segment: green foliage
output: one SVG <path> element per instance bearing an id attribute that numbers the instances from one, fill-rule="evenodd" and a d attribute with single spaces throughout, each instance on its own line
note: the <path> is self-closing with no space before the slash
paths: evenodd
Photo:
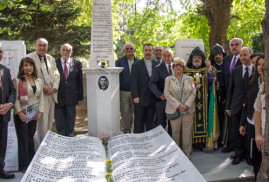
<path id="1" fill-rule="evenodd" d="M 265 11 L 264 0 L 245 0 L 243 1 L 236 1 L 233 3 L 233 7 L 231 11 L 231 20 L 230 25 L 228 29 L 227 35 L 227 39 L 229 40 L 234 37 L 239 37 L 243 39 L 244 43 L 244 45 L 252 47 L 252 37 L 259 33 L 263 32 L 262 31 L 261 21 L 263 20 Z"/>
<path id="2" fill-rule="evenodd" d="M 260 34 L 257 34 L 252 38 L 253 40 L 252 44 L 253 52 L 263 52 L 265 51 L 264 38 L 263 34 L 262 33 L 258 33 Z"/>
<path id="3" fill-rule="evenodd" d="M 43 0 L 16 0 L 5 4 L 5 8 L 0 11 L 0 22 L 1 26 L 0 33 L 0 39 L 13 40 L 26 40 L 27 50 L 33 51 L 34 49 L 35 40 L 40 37 L 46 38 L 49 42 L 49 52 L 53 55 L 57 57 L 59 56 L 60 45 L 68 41 L 74 48 L 74 55 L 84 55 L 89 54 L 90 30 L 89 26 L 77 24 L 75 23 L 80 14 L 81 10 L 77 1 L 63 0 L 53 0 L 47 1 Z"/>
<path id="4" fill-rule="evenodd" d="M 35 41 L 39 37 L 45 37 L 49 42 L 49 52 L 56 56 L 59 51 L 60 44 L 67 42 L 74 46 L 74 55 L 88 58 L 90 51 L 90 31 L 92 11 L 92 0 L 0 0 L 0 39 L 13 40 L 18 39 L 25 40 L 27 45 L 27 50 L 33 50 Z M 121 57 L 123 45 L 128 42 L 134 43 L 136 50 L 136 55 L 142 57 L 142 47 L 143 43 L 151 43 L 154 45 L 162 45 L 165 47 L 173 47 L 175 43 L 176 39 L 204 39 L 206 53 L 209 54 L 209 36 L 210 28 L 207 20 L 205 16 L 201 15 L 198 11 L 203 5 L 203 0 L 172 0 L 180 2 L 182 9 L 176 11 L 171 0 L 112 0 L 112 7 L 113 30 L 115 57 Z M 262 31 L 261 24 L 265 12 L 264 0 L 234 0 L 231 12 L 231 20 L 227 35 L 228 40 L 234 37 L 241 37 L 244 41 L 244 45 L 257 45 L 256 40 L 256 35 Z M 141 7 L 144 2 L 145 5 Z"/>
<path id="5" fill-rule="evenodd" d="M 114 38 L 118 57 L 122 56 L 122 48 L 124 44 L 128 42 L 132 42 L 136 48 L 136 53 L 140 58 L 142 55 L 142 48 L 144 43 L 151 43 L 154 45 L 158 44 L 167 47 L 174 46 L 175 40 L 173 34 L 176 33 L 172 31 L 176 25 L 177 20 L 179 15 L 173 10 L 171 5 L 171 1 L 164 2 L 159 0 L 155 1 L 146 1 L 146 6 L 141 11 L 136 9 L 136 1 L 118 1 L 117 5 L 113 4 L 116 9 L 115 11 L 118 12 L 118 17 L 121 17 L 120 21 L 115 29 Z M 121 11 L 120 7 L 124 7 L 127 8 Z"/>
<path id="6" fill-rule="evenodd" d="M 209 54 L 210 50 L 209 49 L 209 34 L 210 28 L 208 25 L 208 24 L 207 20 L 205 16 L 199 14 L 196 9 L 192 8 L 190 9 L 189 9 L 187 13 L 183 14 L 180 19 L 182 23 L 181 22 L 181 27 L 179 27 L 178 32 L 180 29 L 180 34 L 182 38 L 187 39 L 203 39 L 203 41 L 205 45 L 205 53 L 208 54 Z"/>

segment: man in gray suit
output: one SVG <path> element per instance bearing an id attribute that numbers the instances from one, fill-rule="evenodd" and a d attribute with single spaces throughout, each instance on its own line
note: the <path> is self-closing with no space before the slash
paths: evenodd
<path id="1" fill-rule="evenodd" d="M 7 144 L 8 123 L 10 120 L 10 111 L 13 106 L 15 102 L 16 96 L 16 91 L 14 87 L 13 83 L 11 79 L 10 70 L 6 67 L 2 65 L 0 65 L 0 115 L 0 178 L 5 179 L 10 179 L 15 177 L 15 175 L 13 174 L 9 174 L 4 171 L 4 165 L 5 165 L 4 161 L 6 152 Z M 0 62 L 2 59 L 3 51 L 1 45 L 0 46 Z"/>

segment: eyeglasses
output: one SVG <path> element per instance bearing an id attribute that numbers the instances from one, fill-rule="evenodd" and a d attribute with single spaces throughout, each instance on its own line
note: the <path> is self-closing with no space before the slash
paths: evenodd
<path id="1" fill-rule="evenodd" d="M 230 44 L 230 46 L 239 46 L 240 44 L 241 43 L 237 43 L 233 44 Z"/>
<path id="2" fill-rule="evenodd" d="M 173 67 L 180 67 L 178 66 L 184 67 L 184 65 L 182 64 L 173 64 Z"/>
<path id="3" fill-rule="evenodd" d="M 155 49 L 156 52 L 162 52 L 162 50 L 160 49 Z"/>
<path id="4" fill-rule="evenodd" d="M 134 50 L 134 48 L 125 48 L 125 50 Z"/>

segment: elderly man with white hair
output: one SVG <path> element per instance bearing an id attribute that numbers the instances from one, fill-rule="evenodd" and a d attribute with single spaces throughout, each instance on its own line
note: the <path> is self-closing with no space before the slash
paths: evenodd
<path id="1" fill-rule="evenodd" d="M 163 51 L 162 59 L 163 61 L 159 64 L 154 69 L 150 80 L 149 87 L 152 93 L 155 95 L 156 99 L 156 125 L 162 125 L 165 129 L 167 125 L 165 110 L 166 104 L 166 99 L 164 95 L 165 79 L 169 76 L 173 74 L 172 62 L 174 57 L 173 52 L 172 50 L 168 48 Z M 171 137 L 172 135 L 170 121 L 168 121 L 168 132 Z"/>
<path id="2" fill-rule="evenodd" d="M 83 98 L 83 87 L 82 66 L 81 62 L 73 59 L 71 57 L 73 49 L 71 45 L 65 42 L 61 47 L 60 51 L 61 57 L 56 60 L 56 65 L 59 71 L 60 75 L 60 82 L 58 90 L 58 102 L 55 106 L 55 122 L 57 133 L 65 136 L 69 136 L 73 135 L 75 123 L 76 113 L 76 105 L 81 105 Z"/>
<path id="3" fill-rule="evenodd" d="M 37 76 L 43 81 L 44 103 L 44 111 L 42 116 L 39 120 L 37 126 L 37 130 L 39 142 L 41 143 L 47 132 L 47 131 L 52 129 L 52 127 L 54 119 L 54 111 L 55 103 L 57 103 L 57 92 L 59 84 L 60 78 L 60 76 L 58 70 L 56 66 L 55 60 L 51 55 L 47 54 L 48 46 L 48 42 L 45 38 L 40 38 L 36 40 L 36 51 L 31 53 L 27 55 L 27 57 L 31 57 L 34 61 L 37 68 L 38 74 Z"/>
<path id="4" fill-rule="evenodd" d="M 121 73 L 120 74 L 120 102 L 121 122 L 121 131 L 124 133 L 130 133 L 133 124 L 134 118 L 134 109 L 133 102 L 130 90 L 131 72 L 132 64 L 139 60 L 134 56 L 135 48 L 134 44 L 130 43 L 126 43 L 123 48 L 124 56 L 120 58 L 116 61 L 116 67 L 123 67 L 123 69 Z"/>

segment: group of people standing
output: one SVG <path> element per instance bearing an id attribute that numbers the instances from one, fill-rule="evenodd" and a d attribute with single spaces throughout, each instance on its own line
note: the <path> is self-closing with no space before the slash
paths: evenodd
<path id="1" fill-rule="evenodd" d="M 217 43 L 212 49 L 208 60 L 203 51 L 198 47 L 194 48 L 188 60 L 184 60 L 178 57 L 174 57 L 172 50 L 158 45 L 154 47 L 152 44 L 144 44 L 143 49 L 143 59 L 137 60 L 134 55 L 135 48 L 132 43 L 125 44 L 123 50 L 125 55 L 116 61 L 116 66 L 124 68 L 120 76 L 120 94 L 121 128 L 124 133 L 134 132 L 139 133 L 147 131 L 158 125 L 162 125 L 190 160 L 193 148 L 209 151 L 223 147 L 221 152 L 226 153 L 234 151 L 235 153 L 231 156 L 233 165 L 240 163 L 244 158 L 249 165 L 254 165 L 254 171 L 256 175 L 259 170 L 261 155 L 260 150 L 263 143 L 262 132 L 264 128 L 264 113 L 261 99 L 264 94 L 263 74 L 264 54 L 260 53 L 253 53 L 252 49 L 248 47 L 243 47 L 243 40 L 239 38 L 232 38 L 229 43 L 230 49 L 232 54 L 227 56 L 222 46 Z M 250 145 L 254 142 L 256 138 L 256 145 Z M 153 59 L 153 53 L 156 57 Z M 258 93 L 258 97 L 255 104 L 255 102 Z"/>
<path id="2" fill-rule="evenodd" d="M 163 126 L 189 159 L 194 147 L 208 152 L 223 146 L 222 152 L 226 153 L 234 151 L 232 164 L 236 165 L 246 158 L 247 163 L 254 166 L 254 171 L 257 176 L 261 160 L 261 151 L 263 143 L 263 133 L 265 124 L 264 97 L 264 76 L 263 71 L 264 57 L 262 53 L 254 53 L 250 47 L 243 47 L 243 40 L 239 38 L 233 38 L 229 43 L 232 54 L 227 56 L 222 46 L 217 43 L 212 49 L 208 60 L 200 47 L 194 48 L 188 60 L 178 57 L 174 57 L 173 50 L 158 45 L 154 47 L 149 43 L 143 45 L 143 57 L 140 61 L 134 56 L 135 46 L 131 43 L 125 44 L 123 50 L 125 55 L 116 61 L 116 66 L 124 68 L 120 75 L 120 94 L 121 132 L 126 133 L 141 133 L 149 130 L 159 125 Z M 21 60 L 17 77 L 12 82 L 9 69 L 4 66 L 0 65 L 0 160 L 0 177 L 5 179 L 14 178 L 14 174 L 9 174 L 4 171 L 4 163 L 7 141 L 7 124 L 10 119 L 10 109 L 14 107 L 14 121 L 18 138 L 19 160 L 19 170 L 25 172 L 34 155 L 35 150 L 33 137 L 37 129 L 39 143 L 43 140 L 47 131 L 52 129 L 54 119 L 57 133 L 66 136 L 71 136 L 74 130 L 76 111 L 75 106 L 81 104 L 83 98 L 82 67 L 81 63 L 71 58 L 72 52 L 72 46 L 68 43 L 61 45 L 60 52 L 61 57 L 56 60 L 47 53 L 48 41 L 42 37 L 36 40 L 36 51 L 29 54 Z M 26 112 L 26 106 L 38 103 L 38 112 L 29 122 Z M 0 61 L 2 58 L 3 51 L 0 45 Z M 256 145 L 251 145 L 253 140 L 256 140 Z M 156 58 L 152 59 L 154 53 Z"/>
<path id="3" fill-rule="evenodd" d="M 66 136 L 71 136 L 74 131 L 76 112 L 76 105 L 80 105 L 83 99 L 82 63 L 71 58 L 73 47 L 68 43 L 61 45 L 60 52 L 61 57 L 55 60 L 51 55 L 47 54 L 48 46 L 48 41 L 43 38 L 36 39 L 36 51 L 29 54 L 20 61 L 19 72 L 12 82 L 9 69 L 2 65 L 0 65 L 1 72 L 0 77 L 0 93 L 1 97 L 0 116 L 0 128 L 1 132 L 0 153 L 0 178 L 7 179 L 14 178 L 14 174 L 9 174 L 4 171 L 4 163 L 7 141 L 7 123 L 10 119 L 10 109 L 14 107 L 14 120 L 18 142 L 19 171 L 25 172 L 31 161 L 35 153 L 35 149 L 34 136 L 37 130 L 38 140 L 39 145 L 44 138 L 48 130 L 52 130 L 54 120 L 57 133 Z M 38 112 L 32 118 L 28 118 L 26 111 L 26 107 L 36 103 Z M 1 45 L 0 48 L 0 60 L 1 62 L 3 51 Z"/>

